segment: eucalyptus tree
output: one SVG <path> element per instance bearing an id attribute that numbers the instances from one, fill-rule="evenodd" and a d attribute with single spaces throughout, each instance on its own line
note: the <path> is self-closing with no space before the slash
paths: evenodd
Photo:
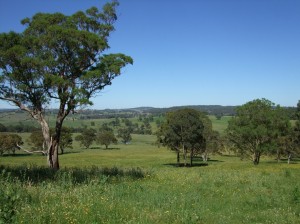
<path id="1" fill-rule="evenodd" d="M 117 0 L 104 5 L 101 11 L 94 6 L 84 12 L 80 11 L 69 16 L 59 13 L 37 13 L 33 17 L 22 20 L 22 24 L 26 26 L 25 30 L 21 33 L 12 32 L 0 34 L 0 99 L 7 101 L 27 112 L 40 124 L 47 148 L 47 160 L 50 168 L 59 169 L 58 150 L 63 122 L 66 117 L 80 106 L 92 104 L 91 98 L 95 97 L 104 87 L 111 84 L 112 80 L 120 74 L 123 67 L 134 62 L 132 58 L 123 54 L 104 54 L 109 47 L 108 40 L 110 34 L 114 29 L 114 24 L 117 19 L 116 12 Z M 58 103 L 54 134 L 50 137 L 49 125 L 45 117 L 45 108 L 53 101 Z"/>
<path id="2" fill-rule="evenodd" d="M 124 144 L 128 144 L 132 139 L 132 138 L 131 134 L 133 130 L 132 127 L 122 127 L 120 128 L 119 128 L 117 132 L 118 132 L 117 137 L 120 138 L 121 138 L 121 140 Z"/>
<path id="3" fill-rule="evenodd" d="M 97 135 L 96 137 L 96 130 L 95 130 L 91 128 L 89 129 L 85 129 L 80 133 L 82 134 L 77 135 L 75 138 L 75 140 L 80 142 L 80 145 L 85 147 L 87 149 L 91 146 L 96 139 Z"/>
<path id="4" fill-rule="evenodd" d="M 275 104 L 266 99 L 256 99 L 245 104 L 238 108 L 237 107 L 236 116 L 232 118 L 229 122 L 227 130 L 226 130 L 229 141 L 233 143 L 234 146 L 242 157 L 252 156 L 252 160 L 255 165 L 259 164 L 261 155 L 264 154 L 270 154 L 278 145 L 278 138 L 288 129 L 290 121 L 283 115 L 281 106 L 275 106 Z"/>
<path id="5" fill-rule="evenodd" d="M 204 125 L 203 135 L 204 139 L 203 143 L 198 145 L 199 147 L 196 151 L 196 153 L 201 153 L 204 162 L 205 161 L 206 162 L 207 161 L 210 154 L 219 152 L 221 148 L 221 140 L 220 135 L 218 131 L 213 130 L 212 126 L 212 122 L 209 118 L 209 117 L 204 114 L 202 114 L 201 118 Z"/>
<path id="6" fill-rule="evenodd" d="M 115 136 L 113 131 L 108 130 L 104 130 L 102 131 L 96 135 L 96 142 L 101 145 L 105 145 L 105 148 L 108 149 L 108 146 L 111 144 L 117 144 L 117 140 Z"/>
<path id="7" fill-rule="evenodd" d="M 193 109 L 181 109 L 179 110 L 167 113 L 165 122 L 163 123 L 157 133 L 158 142 L 160 142 L 165 146 L 166 146 L 177 153 L 177 163 L 179 166 L 180 160 L 180 152 L 182 152 L 184 156 L 184 164 L 186 167 L 187 161 L 187 154 L 190 150 L 191 160 L 191 166 L 192 164 L 192 159 L 195 149 L 199 149 L 204 142 L 204 135 L 203 137 L 204 126 L 203 122 L 201 118 L 201 113 Z"/>

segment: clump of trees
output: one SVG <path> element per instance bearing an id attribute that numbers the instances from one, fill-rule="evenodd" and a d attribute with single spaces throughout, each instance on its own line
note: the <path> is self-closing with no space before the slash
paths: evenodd
<path id="1" fill-rule="evenodd" d="M 299 121 L 296 122 L 296 126 L 292 127 L 288 114 L 285 109 L 266 99 L 256 99 L 245 104 L 238 108 L 236 112 L 236 116 L 233 117 L 229 123 L 227 130 L 227 138 L 233 145 L 239 155 L 243 158 L 250 158 L 255 165 L 259 164 L 262 155 L 276 155 L 278 160 L 282 154 L 288 154 L 288 162 L 290 161 L 292 154 L 297 154 L 299 151 L 299 138 L 297 137 Z"/>
<path id="2" fill-rule="evenodd" d="M 77 135 L 75 138 L 75 140 L 80 142 L 80 145 L 85 147 L 87 150 L 95 141 L 97 144 L 104 145 L 107 150 L 108 148 L 108 146 L 112 144 L 117 144 L 117 140 L 112 129 L 110 129 L 107 125 L 103 125 L 98 133 L 97 132 L 96 130 L 92 129 L 87 129 L 83 130 L 81 134 Z"/>
<path id="3" fill-rule="evenodd" d="M 0 132 L 17 132 L 15 133 L 29 132 L 38 131 L 36 130 L 40 129 L 32 125 L 26 125 L 21 122 L 18 123 L 20 124 L 12 125 L 5 125 L 0 123 Z"/>
<path id="4" fill-rule="evenodd" d="M 188 109 L 180 109 L 166 114 L 165 121 L 161 124 L 160 128 L 157 133 L 157 138 L 158 142 L 176 152 L 177 156 L 177 164 L 180 165 L 180 156 L 182 153 L 184 160 L 184 166 L 188 165 L 187 164 L 188 152 L 190 157 L 190 165 L 192 166 L 193 162 L 193 158 L 197 155 L 202 154 L 204 159 L 207 160 L 209 153 L 216 151 L 219 148 L 214 143 L 218 143 L 218 134 L 212 130 L 211 122 L 207 116 L 200 112 L 196 110 L 186 108 Z"/>

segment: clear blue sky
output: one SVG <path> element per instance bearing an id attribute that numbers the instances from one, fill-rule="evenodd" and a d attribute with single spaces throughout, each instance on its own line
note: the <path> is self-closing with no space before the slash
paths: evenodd
<path id="1" fill-rule="evenodd" d="M 109 43 L 111 47 L 110 52 L 121 52 L 132 56 L 134 60 L 134 65 L 126 67 L 122 75 L 114 80 L 112 86 L 108 87 L 95 99 L 93 108 L 128 108 L 142 106 L 164 107 L 184 105 L 240 105 L 257 98 L 265 98 L 283 106 L 295 106 L 300 98 L 300 0 L 145 0 L 120 0 L 118 11 L 119 18 L 116 24 L 116 30 L 112 35 Z M 20 20 L 25 17 L 30 17 L 37 12 L 60 12 L 68 14 L 94 6 L 101 7 L 106 1 L 98 0 L 0 0 L 0 32 L 17 31 L 23 31 Z M 0 108 L 7 105 L 0 101 Z"/>

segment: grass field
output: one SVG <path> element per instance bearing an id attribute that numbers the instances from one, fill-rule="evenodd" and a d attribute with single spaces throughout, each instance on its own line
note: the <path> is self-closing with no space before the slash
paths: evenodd
<path id="1" fill-rule="evenodd" d="M 119 144 L 111 146 L 108 151 L 94 144 L 91 149 L 87 150 L 80 149 L 77 145 L 74 150 L 60 156 L 61 170 L 54 174 L 45 169 L 46 158 L 39 155 L 26 155 L 8 156 L 0 157 L 1 172 L 0 179 L 1 188 L 0 193 L 1 206 L 0 220 L 6 223 L 12 222 L 17 223 L 299 223 L 300 217 L 300 165 L 297 161 L 289 165 L 284 161 L 278 163 L 271 158 L 263 158 L 259 166 L 253 166 L 250 161 L 242 161 L 237 157 L 228 155 L 220 156 L 211 156 L 211 160 L 206 165 L 199 161 L 191 168 L 178 167 L 174 165 L 176 158 L 175 154 L 165 148 L 158 148 L 152 144 L 156 137 L 149 135 L 133 135 L 133 141 L 128 145 Z"/>

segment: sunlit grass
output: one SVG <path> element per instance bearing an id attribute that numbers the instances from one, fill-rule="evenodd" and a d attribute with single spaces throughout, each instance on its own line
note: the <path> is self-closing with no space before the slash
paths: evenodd
<path id="1" fill-rule="evenodd" d="M 133 135 L 132 143 L 127 145 L 121 144 L 111 145 L 107 151 L 102 146 L 94 145 L 88 150 L 80 148 L 75 142 L 74 149 L 59 157 L 62 170 L 51 179 L 46 167 L 46 158 L 40 155 L 28 155 L 22 154 L 0 157 L 1 170 L 0 181 L 2 187 L 0 193 L 11 209 L 15 209 L 16 213 L 13 217 L 13 222 L 18 223 L 231 223 L 298 223 L 300 216 L 300 165 L 297 160 L 291 165 L 283 161 L 278 164 L 274 158 L 263 157 L 259 166 L 254 166 L 251 161 L 241 161 L 238 157 L 231 155 L 211 155 L 207 166 L 202 166 L 203 162 L 197 161 L 194 167 L 176 167 L 176 155 L 171 151 L 163 147 L 159 148 L 154 145 L 155 136 Z M 140 173 L 144 174 L 138 178 L 132 178 L 130 175 L 136 175 Z M 11 204 L 11 195 L 19 195 Z M 41 181 L 30 179 L 31 175 L 35 175 Z M 93 169 L 99 171 L 98 175 L 93 174 Z M 123 174 L 129 171 L 129 176 Z M 106 173 L 99 172 L 107 169 Z M 19 172 L 19 176 L 12 172 Z M 44 174 L 48 178 L 41 178 Z"/>

